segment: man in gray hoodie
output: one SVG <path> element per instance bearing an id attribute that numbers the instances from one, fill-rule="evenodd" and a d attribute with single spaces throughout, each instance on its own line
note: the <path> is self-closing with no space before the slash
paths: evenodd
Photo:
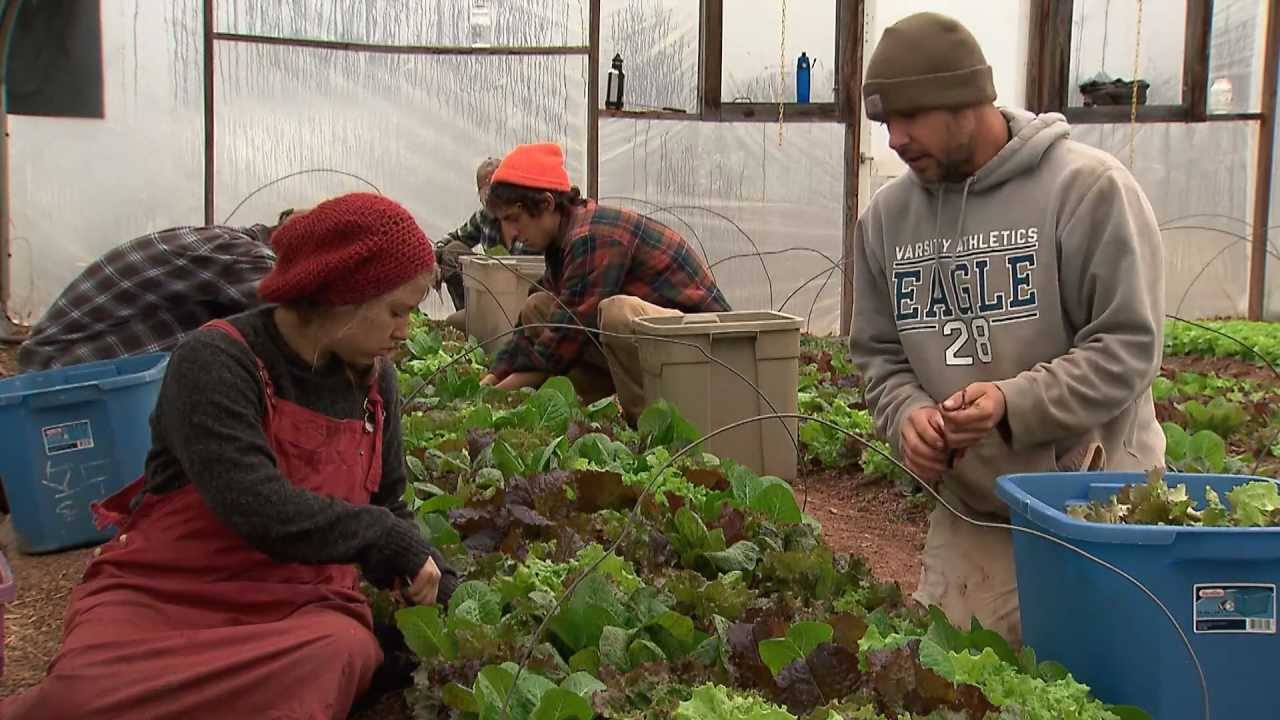
<path id="1" fill-rule="evenodd" d="M 1135 179 L 1113 156 L 1070 140 L 1065 117 L 996 107 L 991 69 L 971 32 L 949 17 L 924 12 L 889 26 L 869 62 L 863 92 L 868 118 L 887 124 L 891 146 L 912 170 L 880 190 L 856 225 L 855 302 L 850 354 L 866 378 L 866 399 L 878 428 L 910 468 L 971 519 L 1008 522 L 1008 510 L 994 493 L 996 478 L 1006 473 L 1064 470 L 1145 470 L 1164 464 L 1164 439 L 1149 392 L 1161 359 L 1165 286 L 1161 238 L 1152 209 Z M 917 601 L 940 606 L 954 622 L 968 626 L 971 616 L 1018 644 L 1021 633 L 1010 531 L 974 526 L 939 506 L 931 516 Z"/>

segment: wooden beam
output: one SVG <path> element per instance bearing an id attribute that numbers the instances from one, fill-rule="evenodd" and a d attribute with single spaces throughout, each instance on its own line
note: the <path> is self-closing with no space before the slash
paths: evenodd
<path id="1" fill-rule="evenodd" d="M 1128 124 L 1131 119 L 1131 106 L 1127 103 L 1123 105 L 1083 107 L 1071 107 L 1062 111 L 1069 122 L 1073 124 L 1099 124 L 1104 123 L 1113 124 L 1117 123 Z M 1188 121 L 1188 109 L 1182 105 L 1140 106 L 1137 113 L 1136 123 L 1164 123 Z"/>
<path id="2" fill-rule="evenodd" d="M 203 0 L 203 74 L 204 110 L 204 221 L 207 226 L 215 223 L 215 146 L 214 67 L 215 57 L 214 0 Z"/>
<path id="3" fill-rule="evenodd" d="M 7 108 L 7 73 L 8 53 L 21 0 L 9 0 L 4 5 L 3 18 L 0 22 L 0 336 L 10 335 L 17 327 L 9 318 L 9 303 L 11 299 L 12 278 L 10 192 L 8 113 Z"/>
<path id="4" fill-rule="evenodd" d="M 861 150 L 860 146 L 862 113 L 861 92 L 863 73 L 863 55 L 865 18 L 863 0 L 840 0 L 838 7 L 837 40 L 839 65 L 837 71 L 839 112 L 845 125 L 844 142 L 844 176 L 842 228 L 842 249 L 840 265 L 842 269 L 839 331 L 841 336 L 848 336 L 852 328 L 852 317 L 855 288 L 853 283 L 855 244 L 854 236 L 859 210 L 859 185 L 861 166 Z"/>
<path id="5" fill-rule="evenodd" d="M 592 198 L 599 198 L 599 117 L 600 109 L 599 86 L 601 13 L 601 0 L 590 0 L 589 6 L 588 101 L 587 134 L 587 166 L 588 180 L 587 195 Z"/>
<path id="6" fill-rule="evenodd" d="M 778 122 L 778 103 L 723 103 L 719 109 L 719 116 L 713 119 L 726 122 Z M 837 103 L 784 103 L 784 122 L 827 122 L 834 123 L 840 120 Z"/>
<path id="7" fill-rule="evenodd" d="M 1210 56 L 1210 35 L 1213 12 L 1213 0 L 1186 0 L 1186 30 L 1184 50 L 1182 93 L 1182 102 L 1186 110 L 1186 121 L 1199 122 L 1205 120 L 1207 113 L 1207 91 Z"/>
<path id="8" fill-rule="evenodd" d="M 599 111 L 600 117 L 619 119 L 646 120 L 676 120 L 690 122 L 696 122 L 702 119 L 700 115 L 683 112 L 651 110 L 614 110 L 605 108 Z"/>
<path id="9" fill-rule="evenodd" d="M 702 0 L 701 8 L 700 59 L 699 81 L 700 113 L 703 120 L 719 120 L 721 111 L 723 32 L 723 0 Z"/>
<path id="10" fill-rule="evenodd" d="M 212 37 L 216 40 L 230 42 L 383 54 L 465 56 L 538 56 L 561 55 L 590 55 L 590 46 L 550 46 L 546 47 L 530 46 L 494 47 L 402 45 L 394 45 L 295 38 L 286 38 L 233 33 L 215 32 Z"/>
<path id="11" fill-rule="evenodd" d="M 1038 0 L 1032 11 L 1029 43 L 1026 100 L 1027 107 L 1036 112 L 1062 112 L 1066 105 L 1066 84 L 1070 66 L 1070 54 L 1072 30 L 1072 0 Z"/>
<path id="12" fill-rule="evenodd" d="M 1206 115 L 1205 122 L 1237 122 L 1244 121 L 1257 122 L 1264 119 L 1264 115 L 1260 112 L 1243 112 L 1239 113 L 1223 113 Z"/>
<path id="13" fill-rule="evenodd" d="M 722 105 L 717 114 L 711 117 L 690 113 L 666 110 L 620 110 L 600 109 L 599 117 L 622 119 L 694 122 L 777 122 L 777 104 L 755 103 L 727 103 Z M 787 104 L 784 113 L 784 123 L 836 123 L 841 121 L 837 104 L 832 103 L 819 104 Z"/>
<path id="14" fill-rule="evenodd" d="M 1270 0 L 1267 16 L 1266 43 L 1264 53 L 1262 107 L 1263 118 L 1259 125 L 1259 136 L 1256 160 L 1249 284 L 1248 318 L 1252 320 L 1262 320 L 1265 312 L 1267 274 L 1266 269 L 1268 230 L 1270 223 L 1270 199 L 1275 150 L 1275 131 L 1277 123 L 1277 79 L 1280 62 L 1280 0 Z"/>

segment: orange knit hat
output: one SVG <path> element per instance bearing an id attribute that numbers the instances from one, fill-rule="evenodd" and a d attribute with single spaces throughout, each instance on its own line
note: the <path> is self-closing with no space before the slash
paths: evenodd
<path id="1" fill-rule="evenodd" d="M 559 145 L 552 143 L 520 145 L 507 154 L 492 177 L 492 183 L 506 183 L 533 189 L 567 192 L 571 189 L 571 184 L 565 168 L 564 155 Z"/>

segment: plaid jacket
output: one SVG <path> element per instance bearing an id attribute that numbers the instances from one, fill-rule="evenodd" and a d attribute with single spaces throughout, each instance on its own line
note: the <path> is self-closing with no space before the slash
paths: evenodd
<path id="1" fill-rule="evenodd" d="M 177 227 L 151 233 L 118 246 L 92 263 L 64 289 L 19 350 L 19 366 L 24 372 L 151 352 L 171 351 L 184 336 L 210 320 L 236 314 L 257 305 L 256 284 L 273 268 L 276 258 L 270 247 L 267 226 L 257 225 L 248 228 L 214 227 Z"/>
<path id="2" fill-rule="evenodd" d="M 486 251 L 502 245 L 500 224 L 496 218 L 484 208 L 474 212 L 465 224 L 447 234 L 439 244 L 441 248 L 451 242 L 460 242 L 473 249 L 478 245 L 482 245 Z"/>
<path id="3" fill-rule="evenodd" d="M 559 242 L 552 245 L 545 253 L 547 270 L 541 284 L 573 312 L 558 308 L 548 322 L 597 328 L 597 309 L 601 300 L 616 295 L 631 295 L 663 307 L 689 312 L 714 312 L 730 310 L 728 302 L 716 285 L 706 265 L 678 233 L 656 221 L 629 210 L 599 206 L 592 200 L 569 217 Z M 537 370 L 561 375 L 577 364 L 589 341 L 584 331 L 556 328 L 536 328 L 515 333 L 497 356 L 491 372 L 500 379 L 513 372 Z"/>

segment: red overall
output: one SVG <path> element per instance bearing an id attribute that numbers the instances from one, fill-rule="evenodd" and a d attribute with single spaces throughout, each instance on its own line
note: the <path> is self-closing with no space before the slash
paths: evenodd
<path id="1" fill-rule="evenodd" d="M 298 719 L 345 718 L 354 699 L 365 689 L 383 657 L 371 630 L 371 616 L 353 565 L 280 564 L 247 544 L 211 512 L 192 483 L 165 495 L 146 495 L 136 511 L 128 508 L 144 484 L 141 479 L 93 508 L 100 525 L 116 524 L 119 533 L 88 566 L 83 581 L 74 589 L 65 619 L 63 644 L 41 685 L 0 705 L 0 718 L 19 720 L 261 718 Z M 276 397 L 261 360 L 258 364 L 267 400 L 263 425 L 282 475 L 296 487 L 366 505 L 381 479 L 382 402 L 375 377 L 369 388 L 365 420 L 337 420 Z M 214 321 L 208 325 L 245 341 L 228 322 Z"/>

